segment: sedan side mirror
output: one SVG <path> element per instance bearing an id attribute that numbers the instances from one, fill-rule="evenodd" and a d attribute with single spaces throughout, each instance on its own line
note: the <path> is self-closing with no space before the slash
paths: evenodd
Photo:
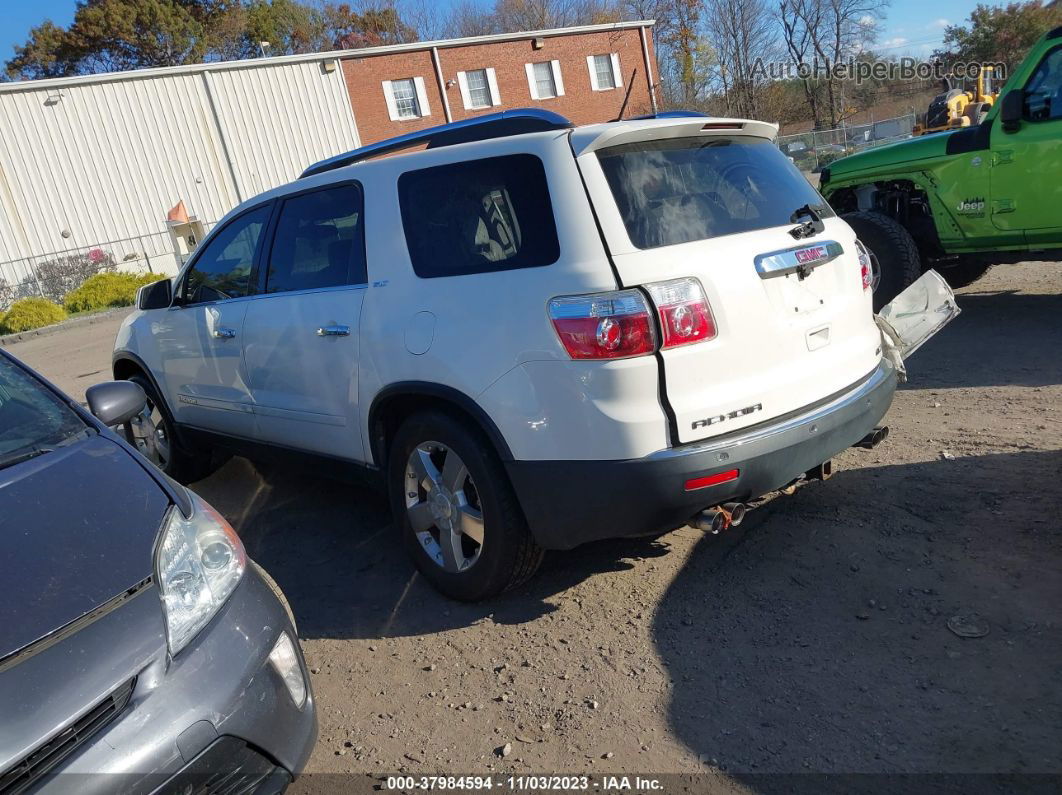
<path id="1" fill-rule="evenodd" d="M 160 281 L 141 287 L 137 292 L 136 304 L 138 309 L 143 310 L 168 308 L 172 302 L 172 280 L 167 278 Z"/>
<path id="2" fill-rule="evenodd" d="M 129 381 L 111 381 L 93 385 L 86 390 L 86 399 L 91 413 L 105 425 L 111 427 L 122 425 L 129 422 L 145 408 L 147 398 L 142 388 L 136 383 Z"/>
<path id="3" fill-rule="evenodd" d="M 1018 130 L 1024 113 L 1025 97 L 1025 92 L 1019 88 L 1010 91 L 1003 97 L 1000 115 L 1004 131 L 1011 132 Z"/>

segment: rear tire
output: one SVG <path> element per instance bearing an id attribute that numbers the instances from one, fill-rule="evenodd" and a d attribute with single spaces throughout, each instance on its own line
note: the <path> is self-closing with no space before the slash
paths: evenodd
<path id="1" fill-rule="evenodd" d="M 214 456 L 211 450 L 195 451 L 189 450 L 182 445 L 175 434 L 175 425 L 164 402 L 160 399 L 150 379 L 139 372 L 126 379 L 141 386 L 147 397 L 146 411 L 156 426 L 159 437 L 161 455 L 153 455 L 147 450 L 138 448 L 148 460 L 167 475 L 182 484 L 187 484 L 203 479 L 215 470 Z"/>
<path id="2" fill-rule="evenodd" d="M 956 289 L 970 285 L 982 277 L 992 267 L 993 263 L 972 257 L 961 257 L 956 263 L 942 268 L 938 271 L 951 288 Z"/>
<path id="3" fill-rule="evenodd" d="M 406 548 L 420 572 L 444 595 L 460 601 L 474 601 L 492 597 L 529 579 L 539 567 L 544 553 L 532 536 L 504 469 L 490 442 L 476 429 L 448 414 L 434 411 L 414 414 L 401 425 L 392 443 L 388 463 L 388 483 L 394 521 Z"/>
<path id="4" fill-rule="evenodd" d="M 843 218 L 852 228 L 860 240 L 867 248 L 877 268 L 873 297 L 873 310 L 877 312 L 922 275 L 921 259 L 915 241 L 904 227 L 889 217 L 877 212 L 867 211 L 857 211 L 844 214 Z"/>

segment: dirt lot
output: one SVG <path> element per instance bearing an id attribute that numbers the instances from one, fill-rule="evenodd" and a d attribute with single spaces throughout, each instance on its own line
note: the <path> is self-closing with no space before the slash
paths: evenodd
<path id="1" fill-rule="evenodd" d="M 272 572 L 291 599 L 313 675 L 322 733 L 309 770 L 366 772 L 719 772 L 718 788 L 763 788 L 757 774 L 811 772 L 1062 773 L 1062 265 L 1029 265 L 998 268 L 960 296 L 963 315 L 909 362 L 912 376 L 890 411 L 891 438 L 874 452 L 849 450 L 835 461 L 838 474 L 754 513 L 739 530 L 714 538 L 684 528 L 654 541 L 603 542 L 547 558 L 540 575 L 524 588 L 488 604 L 471 606 L 445 602 L 415 575 L 397 547 L 383 498 L 352 486 L 307 478 L 291 468 L 258 468 L 239 458 L 196 487 L 234 522 L 253 556 Z M 108 367 L 113 323 L 26 342 L 10 349 L 75 393 L 102 377 Z M 948 628 L 956 616 L 988 635 L 964 640 Z"/>

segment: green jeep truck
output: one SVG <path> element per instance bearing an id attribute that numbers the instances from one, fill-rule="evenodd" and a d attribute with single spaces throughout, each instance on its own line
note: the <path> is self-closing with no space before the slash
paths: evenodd
<path id="1" fill-rule="evenodd" d="M 931 267 L 936 270 L 954 287 L 969 285 L 995 264 L 1032 260 L 1062 261 L 1062 30 L 1061 26 L 1043 36 L 1008 80 L 997 102 L 980 125 L 927 135 L 839 159 L 821 173 L 820 190 L 836 212 L 843 216 L 869 250 L 874 271 L 874 307 L 876 311 Z"/>

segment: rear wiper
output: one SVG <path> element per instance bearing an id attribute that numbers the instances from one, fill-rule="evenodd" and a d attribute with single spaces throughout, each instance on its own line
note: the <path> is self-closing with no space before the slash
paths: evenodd
<path id="1" fill-rule="evenodd" d="M 793 212 L 790 218 L 790 223 L 798 223 L 796 227 L 789 230 L 789 234 L 796 239 L 799 240 L 811 237 L 824 231 L 825 227 L 823 222 L 817 211 L 810 204 L 806 204 Z M 799 222 L 802 216 L 810 219 L 802 223 Z"/>
<path id="2" fill-rule="evenodd" d="M 54 452 L 54 448 L 48 447 L 38 447 L 18 453 L 10 454 L 9 456 L 0 458 L 0 469 L 6 468 L 47 453 Z"/>

